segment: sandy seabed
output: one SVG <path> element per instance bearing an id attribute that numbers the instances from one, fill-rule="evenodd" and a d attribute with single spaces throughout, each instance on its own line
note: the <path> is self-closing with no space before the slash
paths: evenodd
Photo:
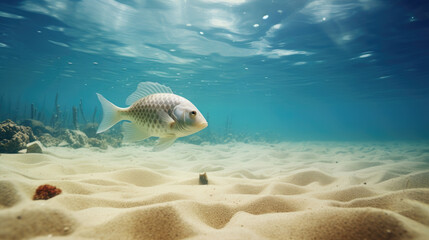
<path id="1" fill-rule="evenodd" d="M 131 146 L 108 150 L 86 149 L 48 148 L 45 154 L 0 154 L 0 239 L 181 239 L 410 239 L 429 240 L 429 145 L 425 143 L 369 143 L 300 142 L 275 144 L 257 143 L 250 144 L 236 143 L 220 145 L 196 145 L 177 143 L 164 152 L 151 152 L 149 147 Z M 61 194 L 48 200 L 31 200 L 36 188 L 45 183 L 63 189 Z M 198 178 L 201 172 L 207 172 L 209 185 L 199 185 Z"/>

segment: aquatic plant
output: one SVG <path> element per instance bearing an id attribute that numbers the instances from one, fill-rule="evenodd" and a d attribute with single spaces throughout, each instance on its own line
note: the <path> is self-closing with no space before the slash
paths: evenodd
<path id="1" fill-rule="evenodd" d="M 35 114 L 36 110 L 35 111 L 34 105 L 35 104 L 31 103 L 30 112 L 31 110 L 30 118 L 33 119 L 35 118 Z"/>
<path id="2" fill-rule="evenodd" d="M 226 118 L 225 127 L 225 136 L 229 136 L 227 135 L 231 134 L 231 124 L 232 126 L 231 120 L 231 116 L 229 116 Z"/>
<path id="3" fill-rule="evenodd" d="M 97 107 L 95 107 L 94 110 L 92 118 L 92 122 L 95 123 L 96 121 L 95 120 L 97 111 Z"/>
<path id="4" fill-rule="evenodd" d="M 75 106 L 72 107 L 73 121 L 73 125 L 75 130 L 78 130 L 77 117 L 77 110 Z"/>
<path id="5" fill-rule="evenodd" d="M 60 105 L 58 104 L 58 100 L 59 96 L 57 92 L 55 99 L 54 106 L 54 112 L 51 119 L 51 123 L 52 127 L 56 128 L 56 129 L 60 128 L 61 124 L 61 118 Z"/>
<path id="6" fill-rule="evenodd" d="M 81 98 L 80 101 L 79 106 L 81 117 L 86 125 L 87 121 L 84 114 L 82 100 Z"/>

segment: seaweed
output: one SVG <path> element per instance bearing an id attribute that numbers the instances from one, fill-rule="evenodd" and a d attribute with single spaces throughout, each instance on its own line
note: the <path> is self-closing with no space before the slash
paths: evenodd
<path id="1" fill-rule="evenodd" d="M 52 126 L 57 129 L 59 129 L 61 125 L 61 118 L 60 105 L 58 103 L 59 94 L 57 93 L 55 98 L 54 107 L 54 113 L 52 119 Z"/>
<path id="2" fill-rule="evenodd" d="M 231 135 L 231 130 L 232 120 L 231 116 L 227 116 L 225 126 L 225 136 L 227 136 Z"/>
<path id="3" fill-rule="evenodd" d="M 80 99 L 80 105 L 79 103 L 80 113 L 82 118 L 85 124 L 87 123 L 87 121 L 84 115 L 82 101 L 82 99 Z"/>
<path id="4" fill-rule="evenodd" d="M 92 122 L 95 123 L 95 121 L 97 110 L 97 105 L 94 109 L 94 110 L 92 118 Z"/>
<path id="5" fill-rule="evenodd" d="M 34 119 L 35 112 L 34 105 L 35 104 L 31 103 L 31 108 L 30 106 L 31 111 L 30 109 L 31 112 L 30 119 Z"/>
<path id="6" fill-rule="evenodd" d="M 12 101 L 9 95 L 8 102 L 8 107 L 7 118 L 11 118 L 11 114 L 12 102 L 10 101 Z"/>
<path id="7" fill-rule="evenodd" d="M 3 111 L 1 110 L 5 109 L 3 107 L 3 100 L 4 98 L 3 93 L 0 97 L 0 119 L 3 119 Z"/>
<path id="8" fill-rule="evenodd" d="M 78 130 L 77 115 L 77 109 L 74 105 L 72 108 L 73 120 L 73 125 L 76 131 L 77 130 Z"/>
<path id="9" fill-rule="evenodd" d="M 15 112 L 15 118 L 18 119 L 20 118 L 20 97 L 18 97 L 16 103 L 15 110 L 14 108 Z"/>

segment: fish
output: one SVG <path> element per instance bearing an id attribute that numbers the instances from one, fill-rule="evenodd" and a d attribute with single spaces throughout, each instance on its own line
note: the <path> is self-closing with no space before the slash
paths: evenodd
<path id="1" fill-rule="evenodd" d="M 174 94 L 170 88 L 164 85 L 153 82 L 142 82 L 138 84 L 136 91 L 126 99 L 126 103 L 130 107 L 122 108 L 115 105 L 98 93 L 96 94 L 102 106 L 103 116 L 102 120 L 98 127 L 97 134 L 104 132 L 121 121 L 127 121 L 122 124 L 123 136 L 123 142 L 133 142 L 143 140 L 152 137 L 159 137 L 158 143 L 153 148 L 154 151 L 161 151 L 166 149 L 172 145 L 177 138 L 187 136 L 200 131 L 207 127 L 208 123 L 197 107 L 184 97 Z"/>

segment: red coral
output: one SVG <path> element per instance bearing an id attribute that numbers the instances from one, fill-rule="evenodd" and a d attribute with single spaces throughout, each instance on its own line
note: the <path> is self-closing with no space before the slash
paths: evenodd
<path id="1" fill-rule="evenodd" d="M 42 185 L 37 188 L 35 193 L 33 197 L 33 200 L 46 200 L 60 194 L 62 192 L 61 189 L 54 187 L 56 186 L 48 185 Z"/>

